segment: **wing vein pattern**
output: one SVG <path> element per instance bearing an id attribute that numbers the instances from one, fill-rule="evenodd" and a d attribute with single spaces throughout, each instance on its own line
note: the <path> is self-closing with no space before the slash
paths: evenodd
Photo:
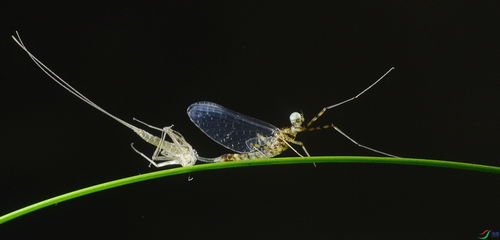
<path id="1" fill-rule="evenodd" d="M 214 141 L 227 148 L 235 152 L 242 153 L 254 152 L 257 149 L 248 143 L 262 142 L 257 140 L 259 137 L 262 139 L 273 137 L 278 128 L 266 122 L 239 113 L 212 102 L 197 102 L 189 106 L 187 110 L 188 115 L 192 122 L 203 132 Z"/>

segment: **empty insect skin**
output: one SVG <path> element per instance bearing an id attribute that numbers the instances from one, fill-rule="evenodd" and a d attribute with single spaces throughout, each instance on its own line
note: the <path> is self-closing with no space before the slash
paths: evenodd
<path id="1" fill-rule="evenodd" d="M 180 133 L 172 129 L 172 126 L 168 127 L 160 128 L 155 127 L 135 119 L 137 121 L 161 132 L 161 137 L 158 137 L 151 134 L 144 130 L 126 122 L 103 109 L 79 92 L 52 71 L 32 54 L 28 50 L 22 41 L 16 30 L 16 36 L 11 36 L 14 40 L 29 56 L 40 69 L 59 85 L 86 103 L 100 111 L 132 130 L 145 141 L 157 147 L 151 158 L 145 155 L 134 148 L 133 143 L 131 145 L 134 151 L 135 151 L 156 167 L 161 167 L 171 165 L 191 166 L 195 164 L 198 159 L 203 159 L 208 163 L 210 159 L 199 157 L 196 152 Z M 172 142 L 165 140 L 166 135 L 168 135 L 172 141 Z"/>
<path id="2" fill-rule="evenodd" d="M 332 124 L 316 127 L 312 127 L 313 123 L 317 121 L 326 111 L 356 99 L 371 88 L 386 76 L 395 67 L 391 67 L 386 73 L 368 87 L 355 96 L 339 103 L 324 108 L 306 124 L 304 124 L 304 116 L 297 112 L 291 113 L 290 118 L 291 126 L 280 129 L 270 124 L 254 118 L 233 111 L 215 103 L 209 102 L 198 102 L 189 106 L 187 112 L 192 122 L 201 130 L 214 141 L 231 150 L 238 153 L 225 154 L 212 160 L 215 161 L 231 161 L 248 160 L 262 158 L 270 158 L 278 155 L 290 148 L 298 155 L 302 157 L 304 156 L 292 147 L 292 144 L 300 146 L 308 157 L 310 155 L 302 142 L 295 140 L 298 133 L 308 131 L 313 131 L 332 128 L 353 143 L 362 148 L 390 157 L 397 157 L 397 156 L 377 150 L 373 148 L 360 144 L 341 130 L 336 125 Z"/>

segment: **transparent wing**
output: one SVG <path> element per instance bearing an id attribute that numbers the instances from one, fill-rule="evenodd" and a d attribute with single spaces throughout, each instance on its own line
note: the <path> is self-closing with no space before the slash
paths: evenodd
<path id="1" fill-rule="evenodd" d="M 187 110 L 188 115 L 192 122 L 209 137 L 216 142 L 233 151 L 240 153 L 255 152 L 255 147 L 248 144 L 252 139 L 256 139 L 259 134 L 262 137 L 270 137 L 274 136 L 274 132 L 279 130 L 278 128 L 270 124 L 254 118 L 233 111 L 215 103 L 209 102 L 198 102 L 189 106 Z"/>

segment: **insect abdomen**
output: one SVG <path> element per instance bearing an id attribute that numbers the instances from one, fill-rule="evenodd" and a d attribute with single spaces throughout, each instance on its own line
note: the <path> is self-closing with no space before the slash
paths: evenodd
<path id="1" fill-rule="evenodd" d="M 236 161 L 249 160 L 265 158 L 271 158 L 281 153 L 282 152 L 269 151 L 265 151 L 267 152 L 253 152 L 238 154 L 227 154 L 220 156 L 220 160 L 223 162 L 230 161 Z"/>

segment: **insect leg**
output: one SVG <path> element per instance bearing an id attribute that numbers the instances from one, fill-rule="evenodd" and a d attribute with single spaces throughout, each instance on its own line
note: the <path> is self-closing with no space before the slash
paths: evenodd
<path id="1" fill-rule="evenodd" d="M 158 168 L 169 165 L 179 164 L 178 161 L 164 158 L 161 156 L 156 157 L 155 160 L 161 161 L 164 160 L 164 162 L 158 163 L 157 163 L 152 159 L 147 156 L 138 150 L 133 146 L 133 143 L 131 143 L 131 146 L 134 151 L 144 158 L 150 162 L 150 164 Z"/>
<path id="2" fill-rule="evenodd" d="M 259 148 L 262 149 L 269 150 L 267 151 L 271 151 L 274 149 L 268 146 L 264 145 L 263 145 L 252 143 L 251 145 L 254 149 L 255 150 L 260 151 Z"/>
<path id="3" fill-rule="evenodd" d="M 291 139 L 290 139 L 286 141 L 292 143 L 293 143 L 293 144 L 301 146 L 304 151 L 309 158 L 310 156 L 310 155 L 307 150 L 304 144 L 303 143 L 303 142 Z"/>
<path id="4" fill-rule="evenodd" d="M 370 89 L 380 81 L 390 72 L 396 68 L 392 67 L 378 79 L 365 89 L 355 96 L 341 102 L 337 103 L 333 105 L 328 106 L 324 108 L 313 118 L 306 124 L 306 128 L 308 128 L 310 126 L 320 117 L 328 110 L 334 108 L 351 101 L 358 98 L 359 97 L 363 94 Z"/>
<path id="5" fill-rule="evenodd" d="M 266 155 L 260 150 L 258 149 L 261 148 L 265 148 L 265 146 L 262 146 L 258 144 L 251 144 L 251 145 L 254 149 L 256 151 L 259 153 L 260 153 L 260 154 L 263 159 Z"/>
<path id="6" fill-rule="evenodd" d="M 277 137 L 279 138 L 291 149 L 299 156 L 301 157 L 305 157 L 302 155 L 294 148 L 288 143 L 288 141 L 283 138 L 279 136 Z"/>
<path id="7" fill-rule="evenodd" d="M 151 128 L 162 132 L 161 139 L 157 146 L 157 147 L 152 158 L 158 157 L 161 151 L 162 147 L 161 145 L 165 142 L 165 137 L 167 133 L 172 140 L 175 146 L 176 144 L 178 148 L 187 147 L 193 152 L 192 148 L 183 137 L 180 133 L 177 132 L 172 129 L 173 125 L 166 127 L 162 128 L 156 127 L 147 123 L 144 122 L 136 118 L 133 118 L 133 120 L 138 122 L 146 126 Z"/>
<path id="8" fill-rule="evenodd" d="M 331 124 L 331 128 L 333 128 L 338 132 L 345 137 L 350 141 L 358 146 L 362 148 L 364 148 L 373 152 L 379 153 L 379 154 L 387 156 L 392 157 L 398 158 L 398 156 L 383 152 L 372 148 L 361 144 L 356 141 L 350 137 L 342 131 L 337 127 L 335 125 Z"/>
<path id="9" fill-rule="evenodd" d="M 295 149 L 291 147 L 292 146 L 288 144 L 288 142 L 301 146 L 303 150 L 309 158 L 310 156 L 310 155 L 307 150 L 304 144 L 303 143 L 303 142 L 295 140 L 295 139 L 290 138 L 286 140 L 285 139 L 285 143 L 300 156 L 302 157 L 304 157 L 300 155 Z M 313 162 L 314 167 L 316 167 L 316 163 Z"/>
<path id="10" fill-rule="evenodd" d="M 165 130 L 162 130 L 162 132 L 160 140 L 151 158 L 147 157 L 146 155 L 139 151 L 134 147 L 132 142 L 131 145 L 132 149 L 147 160 L 153 165 L 158 168 L 161 167 L 168 165 L 179 164 L 179 161 L 175 160 L 170 160 L 172 159 L 163 156 L 159 156 L 160 153 L 162 149 L 162 144 L 165 142 L 166 132 L 169 128 L 165 126 Z M 156 163 L 155 161 L 165 161 L 160 163 Z"/>

